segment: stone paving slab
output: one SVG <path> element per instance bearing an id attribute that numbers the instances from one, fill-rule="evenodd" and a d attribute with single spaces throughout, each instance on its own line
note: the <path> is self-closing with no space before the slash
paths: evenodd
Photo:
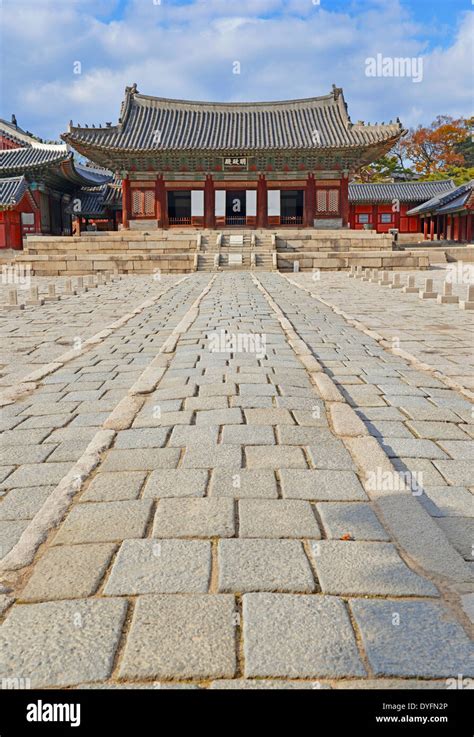
<path id="1" fill-rule="evenodd" d="M 18 541 L 21 535 L 28 525 L 28 520 L 0 520 L 0 557 L 5 556 L 13 547 Z"/>
<path id="2" fill-rule="evenodd" d="M 45 601 L 59 599 L 85 598 L 94 594 L 107 568 L 115 549 L 114 544 L 100 543 L 102 544 L 68 545 L 50 548 L 38 562 L 34 569 L 33 573 L 21 595 L 23 601 Z"/>
<path id="3" fill-rule="evenodd" d="M 149 498 L 198 497 L 204 496 L 208 482 L 208 472 L 205 470 L 180 468 L 176 469 L 161 469 L 152 472 L 147 481 L 143 494 L 143 498 Z"/>
<path id="4" fill-rule="evenodd" d="M 211 566 L 211 554 L 210 543 L 196 540 L 127 540 L 122 544 L 105 587 L 105 594 L 113 596 L 117 595 L 197 593 L 205 593 L 208 589 Z"/>
<path id="5" fill-rule="evenodd" d="M 42 603 L 14 606 L 0 629 L 0 678 L 18 677 L 29 678 L 32 688 L 62 687 L 75 685 L 85 681 L 93 681 L 107 678 L 111 673 L 114 658 L 127 608 L 127 602 L 115 599 L 105 600 L 86 599 L 80 600 Z"/>
<path id="6" fill-rule="evenodd" d="M 235 470 L 230 470 L 218 468 L 213 471 L 209 494 L 214 497 L 249 498 L 278 498 L 278 491 L 277 484 L 274 472 L 270 469 L 256 470 L 243 469 Z"/>
<path id="7" fill-rule="evenodd" d="M 119 472 L 99 472 L 93 479 L 84 493 L 81 497 L 81 502 L 104 502 L 121 501 L 137 499 L 146 477 L 146 472 L 142 471 L 123 471 Z"/>
<path id="8" fill-rule="evenodd" d="M 120 667 L 120 678 L 225 678 L 233 677 L 236 667 L 235 640 L 235 611 L 234 598 L 229 595 L 169 595 L 139 597 L 133 616 L 130 632 Z"/>
<path id="9" fill-rule="evenodd" d="M 245 677 L 276 677 L 299 678 L 358 676 L 365 675 L 365 669 L 359 655 L 348 615 L 342 600 L 330 597 L 305 595 L 250 593 L 243 596 Z"/>
<path id="10" fill-rule="evenodd" d="M 418 601 L 411 602 L 370 600 L 353 600 L 350 606 L 358 626 L 370 663 L 375 675 L 440 677 L 460 675 L 472 677 L 474 673 L 474 649 L 462 627 L 437 603 Z"/>
<path id="11" fill-rule="evenodd" d="M 290 470 L 282 469 L 280 473 L 283 497 L 290 499 L 304 499 L 316 501 L 359 501 L 366 500 L 367 496 L 355 473 L 347 470 Z"/>
<path id="12" fill-rule="evenodd" d="M 319 539 L 321 535 L 319 527 L 309 502 L 298 500 L 279 500 L 243 499 L 239 501 L 240 536 L 246 538 L 314 538 Z"/>
<path id="13" fill-rule="evenodd" d="M 224 592 L 272 591 L 301 592 L 312 592 L 315 588 L 314 579 L 301 542 L 293 540 L 254 540 L 230 539 L 219 542 L 218 557 L 219 575 L 218 590 Z"/>
<path id="14" fill-rule="evenodd" d="M 115 541 L 119 541 L 129 538 L 139 538 L 143 536 L 151 511 L 151 501 L 133 501 L 124 501 L 97 503 L 93 502 L 79 505 L 72 509 L 65 521 L 60 528 L 54 539 L 54 544 L 71 544 Z"/>
<path id="15" fill-rule="evenodd" d="M 326 533 L 329 538 L 340 539 L 346 536 L 355 540 L 376 541 L 386 541 L 390 539 L 388 534 L 368 503 L 354 503 L 350 504 L 338 502 L 322 502 L 315 505 L 321 518 Z"/>
<path id="16" fill-rule="evenodd" d="M 147 448 L 143 449 L 134 449 L 124 450 L 112 449 L 108 454 L 102 466 L 103 471 L 118 471 L 145 470 L 151 470 L 161 468 L 175 468 L 179 460 L 180 454 L 178 449 L 170 448 Z"/>
<path id="17" fill-rule="evenodd" d="M 357 542 L 334 540 L 323 540 L 312 544 L 311 548 L 320 585 L 323 593 L 339 595 L 353 595 L 362 594 L 402 596 L 436 596 L 438 592 L 434 585 L 409 569 L 399 556 L 392 544 L 383 542 Z"/>
<path id="18" fill-rule="evenodd" d="M 161 538 L 186 537 L 204 538 L 221 537 L 233 537 L 235 528 L 234 513 L 234 507 L 232 499 L 203 499 L 168 498 L 160 500 L 156 514 L 153 529 L 153 536 Z"/>
<path id="19" fill-rule="evenodd" d="M 15 489 L 11 489 L 3 501 L 0 505 L 0 520 L 20 520 L 31 519 L 42 506 L 53 490 L 55 486 L 38 486 Z"/>

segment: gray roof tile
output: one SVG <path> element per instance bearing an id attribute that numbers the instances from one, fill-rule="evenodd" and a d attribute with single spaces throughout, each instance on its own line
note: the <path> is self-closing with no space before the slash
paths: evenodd
<path id="1" fill-rule="evenodd" d="M 61 137 L 73 145 L 84 144 L 97 147 L 139 151 L 164 150 L 170 151 L 189 150 L 216 151 L 287 150 L 348 147 L 362 147 L 398 138 L 403 131 L 400 123 L 375 125 L 351 124 L 341 89 L 334 88 L 329 95 L 300 100 L 254 103 L 217 103 L 174 100 L 141 95 L 132 88 L 127 88 L 119 125 L 101 128 L 70 127 L 68 132 Z"/>
<path id="2" fill-rule="evenodd" d="M 451 180 L 434 181 L 397 182 L 389 183 L 349 183 L 349 200 L 351 203 L 374 202 L 390 202 L 393 200 L 397 200 L 401 202 L 423 202 L 439 194 L 443 194 L 454 189 L 456 184 Z"/>
<path id="3" fill-rule="evenodd" d="M 0 172 L 26 171 L 28 169 L 32 169 L 42 167 L 46 164 L 56 164 L 68 159 L 70 155 L 65 145 L 43 145 L 38 147 L 34 146 L 8 149 L 0 152 Z"/>
<path id="4" fill-rule="evenodd" d="M 474 188 L 474 179 L 469 182 L 453 188 L 446 193 L 441 193 L 433 197 L 422 204 L 408 211 L 408 215 L 417 215 L 427 213 L 446 213 L 458 209 L 466 204 Z"/>
<path id="5" fill-rule="evenodd" d="M 17 177 L 13 177 L 0 179 L 0 207 L 6 208 L 18 204 L 28 187 L 28 184 L 26 180 L 22 175 Z"/>

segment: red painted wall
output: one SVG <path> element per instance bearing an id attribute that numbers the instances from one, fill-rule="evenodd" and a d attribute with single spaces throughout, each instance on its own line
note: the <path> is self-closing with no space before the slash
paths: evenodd
<path id="1" fill-rule="evenodd" d="M 15 208 L 16 209 L 0 211 L 0 248 L 9 248 L 20 249 L 23 247 L 22 236 L 29 232 L 40 232 L 40 222 L 37 211 L 34 207 L 27 191 Z M 35 222 L 34 226 L 22 226 L 21 221 L 21 213 L 33 213 L 35 217 Z"/>
<path id="2" fill-rule="evenodd" d="M 418 216 L 407 216 L 407 211 L 414 207 L 415 203 L 401 203 L 400 208 L 400 213 L 394 212 L 392 203 L 381 203 L 376 205 L 371 203 L 367 204 L 350 204 L 350 227 L 353 229 L 364 229 L 364 224 L 361 220 L 360 215 L 369 215 L 368 219 L 373 229 L 380 233 L 384 233 L 393 228 L 398 228 L 401 233 L 409 233 L 420 232 L 420 220 Z M 390 223 L 381 222 L 386 218 L 381 215 L 391 215 Z"/>

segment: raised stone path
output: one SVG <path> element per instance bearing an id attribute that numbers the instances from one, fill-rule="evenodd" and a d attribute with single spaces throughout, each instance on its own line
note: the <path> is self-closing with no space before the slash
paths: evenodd
<path id="1" fill-rule="evenodd" d="M 468 397 L 433 375 L 447 364 L 421 368 L 363 328 L 370 298 L 382 332 L 385 289 L 334 273 L 316 282 L 309 275 L 241 274 L 196 274 L 184 277 L 130 277 L 57 302 L 3 315 L 0 334 L 13 337 L 3 372 L 0 526 L 1 569 L 0 679 L 28 679 L 32 687 L 254 688 L 447 687 L 447 677 L 474 677 L 473 649 L 469 637 L 473 614 L 472 514 L 474 421 Z M 448 314 L 463 338 L 451 346 L 452 364 L 465 350 L 468 334 L 467 314 L 431 302 L 418 317 L 418 330 Z M 56 349 L 62 321 L 66 338 L 82 338 Z M 339 312 L 354 313 L 357 325 Z M 72 328 L 70 320 L 75 313 L 81 320 Z M 399 326 L 387 312 L 390 328 Z"/>

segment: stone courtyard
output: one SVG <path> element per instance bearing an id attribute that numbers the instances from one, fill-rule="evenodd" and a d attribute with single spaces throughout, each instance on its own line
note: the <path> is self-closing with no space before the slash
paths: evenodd
<path id="1" fill-rule="evenodd" d="M 474 678 L 472 627 L 474 616 L 473 535 L 474 448 L 472 312 L 341 273 L 241 272 L 185 275 L 91 277 L 71 295 L 63 277 L 33 277 L 45 304 L 2 310 L 0 513 L 0 679 L 21 679 L 33 688 L 448 688 L 448 678 Z M 409 272 L 420 290 L 430 277 L 438 293 L 447 273 L 441 269 Z M 465 301 L 466 285 L 455 285 L 452 292 Z M 0 302 L 6 306 L 8 285 L 0 286 Z"/>

